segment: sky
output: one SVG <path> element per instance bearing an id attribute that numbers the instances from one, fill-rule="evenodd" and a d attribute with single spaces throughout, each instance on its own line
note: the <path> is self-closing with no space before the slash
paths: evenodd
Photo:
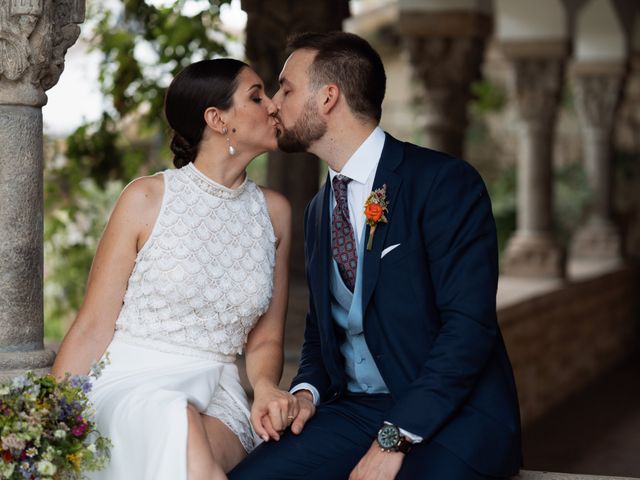
<path id="1" fill-rule="evenodd" d="M 102 113 L 103 99 L 99 89 L 98 78 L 98 72 L 100 57 L 99 52 L 87 53 L 87 44 L 81 32 L 80 39 L 69 49 L 65 57 L 65 68 L 57 84 L 47 92 L 48 102 L 43 108 L 44 133 L 51 136 L 65 136 L 69 134 L 85 121 L 93 121 L 98 119 Z M 242 31 L 246 23 L 246 14 L 240 9 L 240 0 L 233 0 L 229 8 L 225 5 L 221 11 L 221 21 L 233 31 Z M 202 0 L 193 0 L 188 2 L 186 8 L 199 9 L 203 4 Z M 149 0 L 149 3 L 158 4 L 166 3 L 168 0 Z M 229 52 L 233 55 L 241 55 L 236 49 L 231 48 Z"/>

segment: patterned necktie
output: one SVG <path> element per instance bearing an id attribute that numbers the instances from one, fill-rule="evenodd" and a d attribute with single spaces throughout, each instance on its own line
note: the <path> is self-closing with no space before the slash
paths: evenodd
<path id="1" fill-rule="evenodd" d="M 336 204 L 333 211 L 332 230 L 332 235 L 333 241 L 332 250 L 333 256 L 337 263 L 340 274 L 346 286 L 352 291 L 355 284 L 357 265 L 357 251 L 353 229 L 349 219 L 349 213 L 347 197 L 347 186 L 351 179 L 341 175 L 336 175 L 333 179 L 332 183 Z"/>

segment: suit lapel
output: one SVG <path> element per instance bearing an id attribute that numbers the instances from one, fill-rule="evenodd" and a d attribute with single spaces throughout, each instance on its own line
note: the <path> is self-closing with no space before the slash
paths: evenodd
<path id="1" fill-rule="evenodd" d="M 372 249 L 367 251 L 366 246 L 362 255 L 364 263 L 363 268 L 363 287 L 362 302 L 363 312 L 365 311 L 377 282 L 379 271 L 381 253 L 385 244 L 385 239 L 390 225 L 394 220 L 394 208 L 396 204 L 396 200 L 402 181 L 401 177 L 394 171 L 403 159 L 403 148 L 402 143 L 386 133 L 386 139 L 376 173 L 373 185 L 373 191 L 386 185 L 386 194 L 388 205 L 387 219 L 388 223 L 379 223 L 376 227 L 373 239 Z M 367 225 L 365 236 L 365 247 L 369 237 L 369 228 Z"/>
<path id="2" fill-rule="evenodd" d="M 323 325 L 327 325 L 326 319 L 330 317 L 329 277 L 331 256 L 329 219 L 330 183 L 327 176 L 322 197 L 322 202 L 316 210 L 315 218 L 308 220 L 316 222 L 316 239 L 309 263 L 309 277 L 319 324 Z"/>

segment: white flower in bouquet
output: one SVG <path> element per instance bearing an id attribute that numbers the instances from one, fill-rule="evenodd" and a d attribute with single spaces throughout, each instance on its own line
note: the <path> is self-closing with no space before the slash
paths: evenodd
<path id="1" fill-rule="evenodd" d="M 46 460 L 43 460 L 37 463 L 37 472 L 43 475 L 51 476 L 55 474 L 57 470 L 57 467 L 52 463 Z"/>

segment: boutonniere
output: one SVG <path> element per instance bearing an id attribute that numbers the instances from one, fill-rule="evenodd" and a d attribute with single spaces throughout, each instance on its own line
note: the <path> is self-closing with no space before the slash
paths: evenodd
<path id="1" fill-rule="evenodd" d="M 375 190 L 370 193 L 364 205 L 364 211 L 367 225 L 370 227 L 368 240 L 366 248 L 369 252 L 372 247 L 373 237 L 378 223 L 388 223 L 385 212 L 388 212 L 388 204 L 386 198 L 386 183 L 380 188 Z"/>

